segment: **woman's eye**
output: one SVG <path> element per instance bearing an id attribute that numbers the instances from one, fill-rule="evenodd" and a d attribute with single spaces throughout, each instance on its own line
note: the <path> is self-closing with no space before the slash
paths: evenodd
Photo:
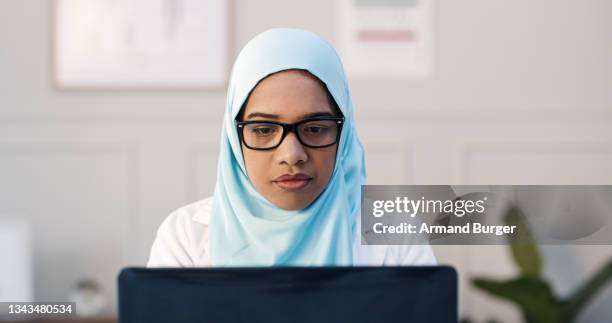
<path id="1" fill-rule="evenodd" d="M 304 131 L 310 134 L 322 134 L 326 133 L 329 129 L 329 127 L 321 126 L 309 126 L 305 128 L 304 127 Z"/>
<path id="2" fill-rule="evenodd" d="M 251 129 L 251 132 L 256 135 L 261 136 L 265 136 L 273 134 L 275 132 L 275 128 L 271 127 L 258 127 Z"/>

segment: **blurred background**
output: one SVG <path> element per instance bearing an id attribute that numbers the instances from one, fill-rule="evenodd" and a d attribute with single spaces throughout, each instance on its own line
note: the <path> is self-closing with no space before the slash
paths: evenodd
<path id="1" fill-rule="evenodd" d="M 0 244 L 0 283 L 14 293 L 1 295 L 40 301 L 71 300 L 80 287 L 96 285 L 106 301 L 102 312 L 111 317 L 115 312 L 116 275 L 123 266 L 145 266 L 158 225 L 174 209 L 212 194 L 216 176 L 216 166 L 225 98 L 225 84 L 204 89 L 78 89 L 62 88 L 54 75 L 54 2 L 45 0 L 1 0 L 0 5 Z M 360 138 L 366 149 L 368 184 L 612 184 L 612 0 L 437 0 L 432 2 L 430 69 L 424 77 L 408 78 L 348 74 Z M 342 7 L 335 1 L 232 0 L 227 7 L 226 64 L 231 64 L 246 41 L 268 28 L 282 26 L 303 28 L 318 33 L 340 49 Z M 518 270 L 505 246 L 434 246 L 439 262 L 456 266 L 460 275 L 460 315 L 480 323 L 493 317 L 507 323 L 523 321 L 514 304 L 496 299 L 473 287 L 469 280 L 477 275 L 503 279 L 516 275 Z M 611 246 L 542 246 L 543 272 L 559 295 L 568 295 L 612 257 Z M 607 288 L 588 304 L 578 322 L 609 322 L 612 318 L 612 290 Z"/>

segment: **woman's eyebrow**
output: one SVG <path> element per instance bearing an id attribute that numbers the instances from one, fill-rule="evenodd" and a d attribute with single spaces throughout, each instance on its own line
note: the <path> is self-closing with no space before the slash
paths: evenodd
<path id="1" fill-rule="evenodd" d="M 310 113 L 302 116 L 301 119 L 305 119 L 317 117 L 334 117 L 334 115 L 330 112 L 313 112 L 315 113 Z"/>
<path id="2" fill-rule="evenodd" d="M 249 119 L 258 117 L 270 119 L 274 119 L 276 120 L 280 118 L 279 115 L 265 113 L 259 112 L 253 112 L 248 115 L 246 119 Z M 327 117 L 333 117 L 334 115 L 330 112 L 316 112 L 312 113 L 306 114 L 300 117 L 300 119 L 304 119 L 324 116 Z"/>
<path id="3" fill-rule="evenodd" d="M 253 112 L 248 115 L 246 119 L 249 119 L 257 117 L 272 119 L 279 119 L 279 116 L 274 114 L 263 113 L 259 112 Z"/>

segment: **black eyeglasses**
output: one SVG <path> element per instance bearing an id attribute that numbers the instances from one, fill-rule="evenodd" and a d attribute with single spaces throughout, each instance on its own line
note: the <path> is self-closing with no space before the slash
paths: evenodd
<path id="1" fill-rule="evenodd" d="M 292 124 L 288 124 L 274 121 L 235 121 L 240 140 L 244 143 L 247 148 L 257 150 L 267 150 L 276 148 L 280 145 L 289 132 L 294 132 L 302 145 L 312 148 L 322 148 L 332 146 L 339 140 L 344 120 L 343 117 L 319 117 L 315 118 L 307 119 Z"/>

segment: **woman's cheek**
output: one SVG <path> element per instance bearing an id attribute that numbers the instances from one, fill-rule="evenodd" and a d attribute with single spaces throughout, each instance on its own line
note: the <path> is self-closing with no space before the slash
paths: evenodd
<path id="1" fill-rule="evenodd" d="M 321 172 L 322 174 L 328 182 L 333 172 L 333 170 L 335 162 L 336 150 L 335 146 L 332 147 L 330 147 L 331 149 L 325 151 L 325 155 L 322 162 L 323 164 L 321 167 L 322 171 Z"/>
<path id="2" fill-rule="evenodd" d="M 261 188 L 264 188 L 271 185 L 271 180 L 273 179 L 268 179 L 268 174 L 270 167 L 271 164 L 269 163 L 265 160 L 259 159 L 255 164 L 255 169 L 256 167 L 255 174 L 256 172 L 255 177 L 257 182 L 257 186 Z"/>

